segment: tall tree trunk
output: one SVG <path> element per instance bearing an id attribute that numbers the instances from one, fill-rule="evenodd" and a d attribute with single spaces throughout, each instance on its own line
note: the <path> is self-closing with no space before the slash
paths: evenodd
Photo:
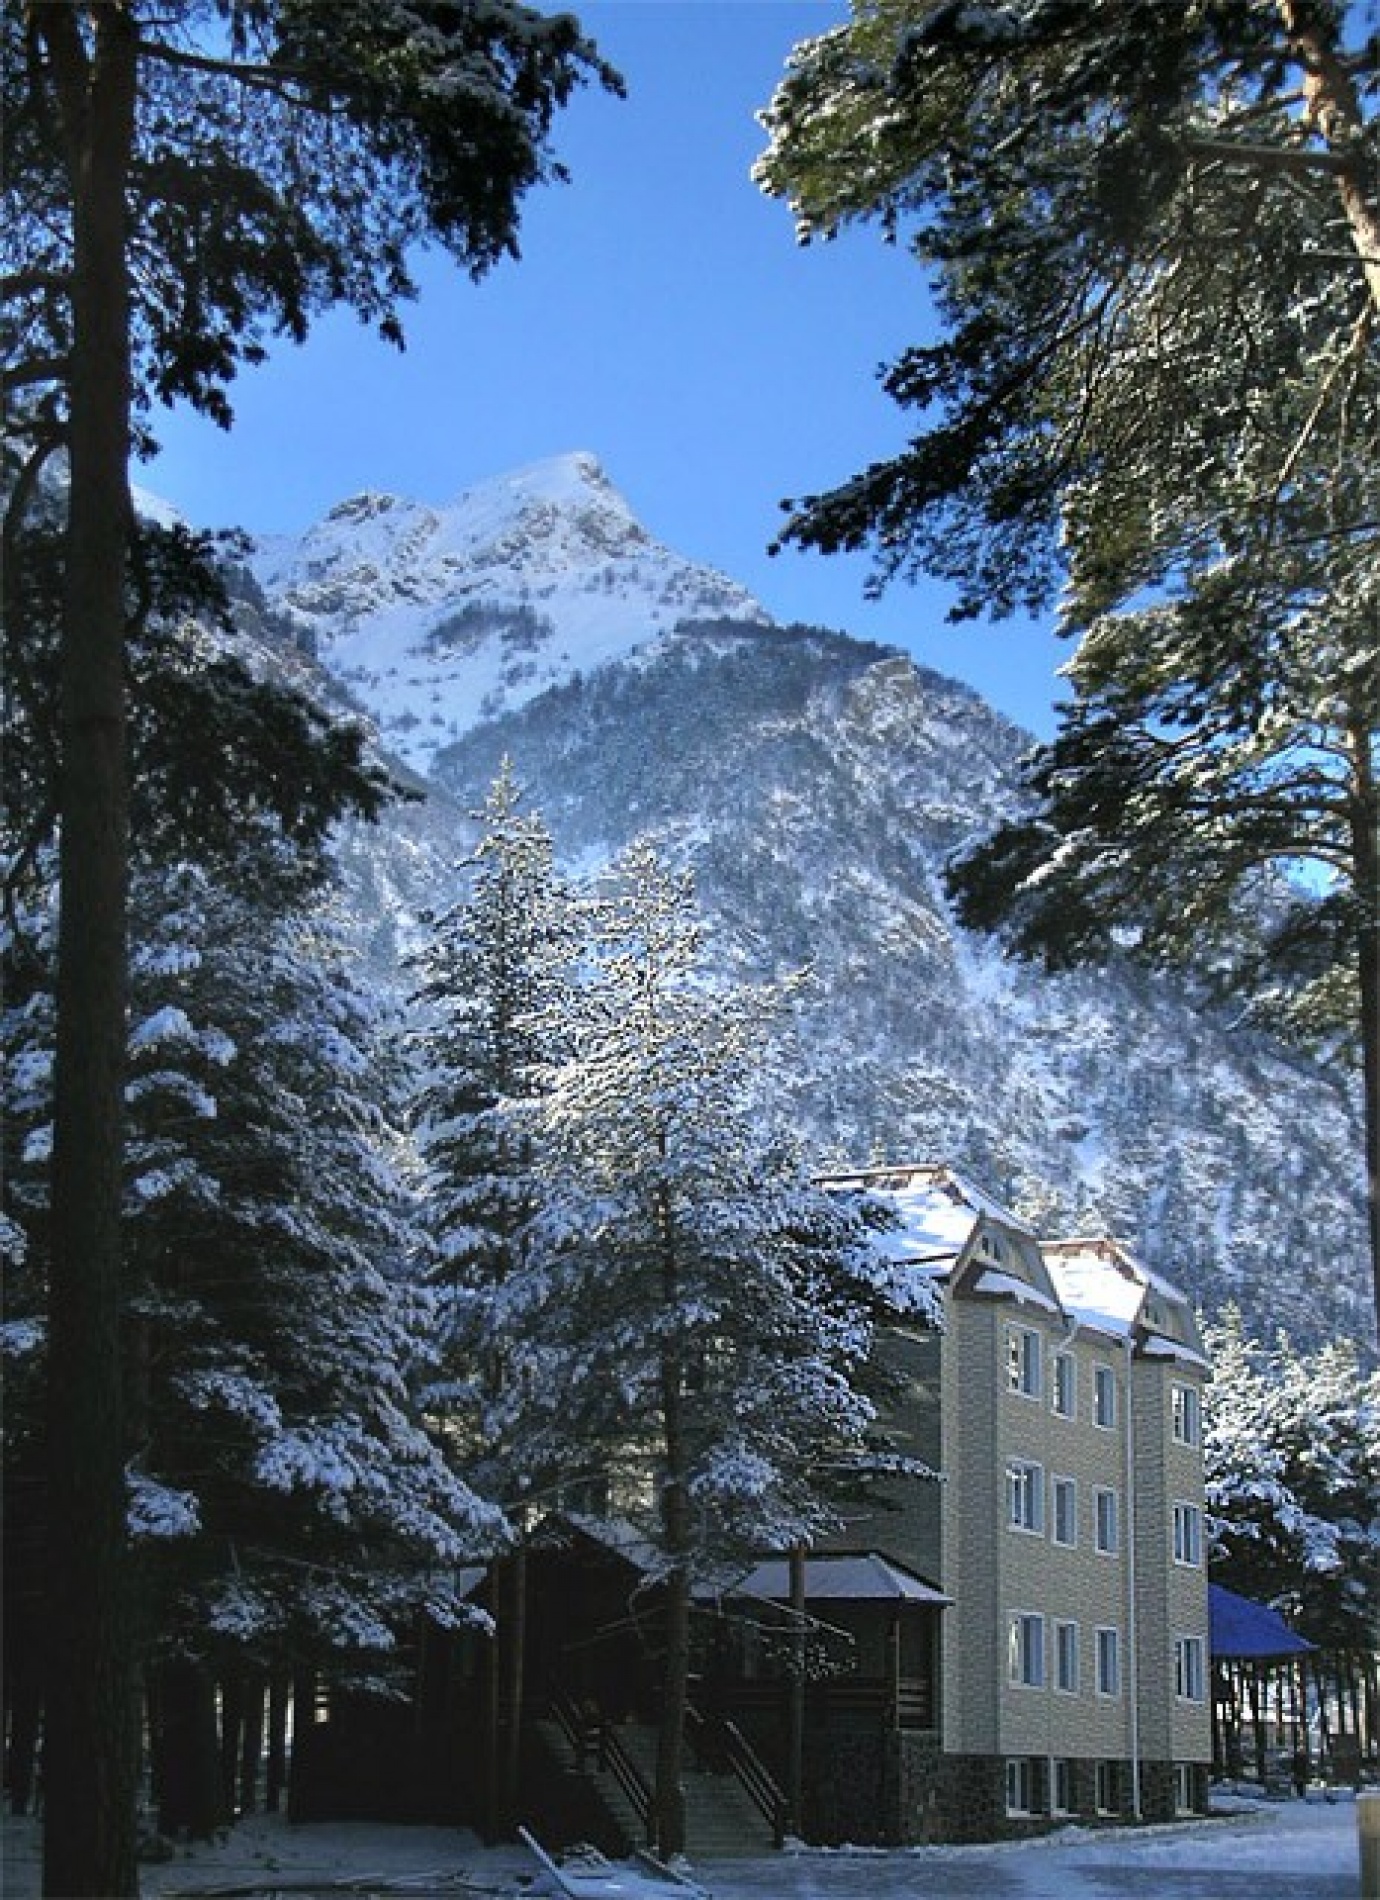
<path id="1" fill-rule="evenodd" d="M 294 1671 L 292 1679 L 292 1722 L 295 1743 L 303 1740 L 303 1746 L 294 1746 L 289 1773 L 288 1794 L 288 1814 L 290 1820 L 299 1819 L 304 1790 L 302 1765 L 308 1754 L 304 1739 L 308 1730 L 316 1725 L 316 1705 L 317 1683 L 315 1671 L 307 1666 Z"/>
<path id="2" fill-rule="evenodd" d="M 664 1587 L 664 1660 L 656 1768 L 654 1823 L 656 1848 L 663 1857 L 682 1854 L 686 1847 L 685 1797 L 683 1784 L 684 1738 L 688 1700 L 690 1575 L 682 1565 L 670 1573 Z"/>
<path id="3" fill-rule="evenodd" d="M 226 1814 L 233 1817 L 235 1811 L 237 1776 L 244 1715 L 244 1685 L 242 1669 L 236 1664 L 232 1664 L 219 1676 L 219 1729 L 218 1752 L 222 1805 Z"/>
<path id="4" fill-rule="evenodd" d="M 156 1786 L 160 1833 L 209 1840 L 227 1816 L 218 1751 L 214 1683 L 202 1664 L 186 1658 L 169 1659 L 159 1667 L 153 1703 L 157 1733 L 154 1755 L 158 1773 Z"/>
<path id="5" fill-rule="evenodd" d="M 265 1806 L 266 1812 L 275 1813 L 279 1811 L 286 1782 L 287 1764 L 287 1727 L 290 1698 L 290 1679 L 285 1669 L 277 1665 L 271 1670 L 269 1686 Z"/>
<path id="6" fill-rule="evenodd" d="M 1353 73 L 1343 57 L 1337 28 L 1324 23 L 1324 12 L 1310 0 L 1278 0 L 1286 31 L 1304 73 L 1302 88 L 1307 114 L 1339 162 L 1337 172 L 1338 194 L 1374 310 L 1380 315 L 1380 208 L 1375 198 L 1372 166 L 1367 156 L 1364 118 Z"/>
<path id="7" fill-rule="evenodd" d="M 685 1800 L 682 1782 L 689 1671 L 690 1533 L 685 1406 L 685 1370 L 680 1346 L 673 1340 L 661 1349 L 660 1398 L 665 1457 L 661 1496 L 662 1539 L 670 1567 L 664 1590 L 664 1658 L 653 1812 L 655 1845 L 664 1857 L 685 1852 Z M 680 1299 L 680 1265 L 674 1212 L 667 1189 L 658 1194 L 657 1223 L 660 1240 L 661 1299 L 665 1315 L 675 1314 Z M 658 1138 L 663 1161 L 668 1150 L 664 1133 Z"/>
<path id="8" fill-rule="evenodd" d="M 1363 1123 L 1371 1263 L 1377 1332 L 1380 1338 L 1380 837 L 1380 797 L 1371 763 L 1371 736 L 1363 711 L 1354 709 L 1346 725 L 1352 764 L 1349 805 L 1357 916 L 1357 952 L 1363 1081 Z"/>
<path id="9" fill-rule="evenodd" d="M 7 1721 L 4 1784 L 12 1814 L 28 1814 L 36 1792 L 38 1746 L 42 1708 L 42 1679 L 39 1661 L 28 1641 L 7 1642 L 5 1693 Z"/>
<path id="10" fill-rule="evenodd" d="M 129 533 L 130 349 L 125 187 L 133 139 L 137 76 L 137 27 L 124 7 L 90 8 L 89 46 L 77 7 L 44 3 L 34 8 L 57 85 L 73 210 L 70 468 L 61 667 L 60 881 L 48 1356 L 49 1555 L 45 1778 L 44 1892 L 51 1896 L 136 1896 L 137 1719 L 128 1590 L 120 1336 L 120 1223 L 126 1006 L 127 776 L 124 669 L 124 587 Z"/>
<path id="11" fill-rule="evenodd" d="M 513 1831 L 519 1811 L 525 1682 L 527 1579 L 526 1549 L 519 1539 L 506 1566 L 509 1583 L 504 1651 L 505 1679 L 504 1683 L 507 1723 L 503 1738 L 503 1762 L 500 1780 L 500 1816 L 505 1836 Z"/>
<path id="12" fill-rule="evenodd" d="M 257 1810 L 259 1778 L 264 1749 L 266 1684 L 265 1671 L 254 1665 L 246 1664 L 244 1671 L 242 1725 L 240 1742 L 238 1788 L 236 1811 L 240 1816 Z"/>
<path id="13" fill-rule="evenodd" d="M 490 1561 L 488 1577 L 489 1607 L 494 1626 L 485 1651 L 484 1694 L 484 1715 L 486 1734 L 484 1803 L 486 1836 L 491 1841 L 500 1839 L 502 1832 L 501 1802 L 502 1798 L 500 1761 L 502 1750 L 501 1704 L 502 1700 L 501 1631 L 504 1559 L 496 1557 Z"/>

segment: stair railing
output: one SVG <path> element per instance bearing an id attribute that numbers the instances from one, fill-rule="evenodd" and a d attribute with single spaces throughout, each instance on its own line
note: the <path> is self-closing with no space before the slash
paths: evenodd
<path id="1" fill-rule="evenodd" d="M 653 1790 L 619 1736 L 615 1727 L 600 1713 L 586 1712 L 567 1695 L 556 1693 L 551 1698 L 552 1713 L 574 1751 L 577 1771 L 585 1775 L 592 1768 L 610 1774 L 638 1818 L 647 1846 L 654 1840 L 654 1805 Z"/>
<path id="2" fill-rule="evenodd" d="M 726 1717 L 716 1718 L 711 1724 L 697 1708 L 687 1708 L 687 1726 L 701 1761 L 723 1764 L 733 1774 L 770 1827 L 773 1847 L 781 1850 L 786 1837 L 789 1809 L 787 1797 L 768 1768 L 735 1723 Z"/>

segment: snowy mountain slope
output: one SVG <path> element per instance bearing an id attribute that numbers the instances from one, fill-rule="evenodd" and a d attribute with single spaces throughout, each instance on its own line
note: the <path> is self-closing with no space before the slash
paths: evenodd
<path id="1" fill-rule="evenodd" d="M 1212 1309 L 1235 1299 L 1259 1328 L 1289 1327 L 1301 1344 L 1364 1327 L 1368 1294 L 1355 1105 L 1343 1081 L 1197 1007 L 1184 986 L 1127 969 L 1054 979 L 1004 961 L 991 943 L 958 930 L 941 895 L 941 867 L 954 850 L 1012 804 L 1025 737 L 965 688 L 845 635 L 777 626 L 740 590 L 652 544 L 588 457 L 570 457 L 478 489 L 449 512 L 398 502 L 338 509 L 298 547 L 261 550 L 257 564 L 278 624 L 314 646 L 323 670 L 365 705 L 411 763 L 428 767 L 431 797 L 344 846 L 364 947 L 385 978 L 418 913 L 450 897 L 469 822 L 506 753 L 549 821 L 566 861 L 588 869 L 647 829 L 692 866 L 725 968 L 760 975 L 808 965 L 815 976 L 793 1045 L 763 1055 L 822 1164 L 930 1158 L 951 1160 L 1055 1234 L 1112 1228 Z M 509 620 L 472 618 L 470 644 L 429 637 L 479 602 L 505 602 Z M 550 631 L 512 617 L 521 606 L 548 617 Z"/>
<path id="2" fill-rule="evenodd" d="M 482 718 L 502 714 L 573 674 L 631 657 L 687 616 L 717 615 L 761 624 L 770 618 L 743 588 L 657 543 L 637 522 L 592 455 L 574 452 L 471 488 L 440 508 L 369 492 L 342 502 L 299 540 L 263 540 L 251 559 L 254 574 L 304 644 L 310 643 L 374 718 L 384 743 L 408 764 L 424 771 L 438 749 Z"/>
<path id="3" fill-rule="evenodd" d="M 668 646 L 651 665 L 550 694 L 449 749 L 437 766 L 450 797 L 472 804 L 507 753 L 570 859 L 593 864 L 641 830 L 655 830 L 690 864 L 725 963 L 750 976 L 809 965 L 815 981 L 778 1077 L 795 1121 L 828 1165 L 934 1157 L 951 1160 L 1054 1235 L 1114 1230 L 1212 1309 L 1234 1299 L 1267 1331 L 1284 1324 L 1301 1340 L 1365 1329 L 1367 1286 L 1356 1105 L 1343 1085 L 1297 1057 L 1197 1006 L 1182 985 L 1129 968 L 1054 979 L 1005 961 L 991 943 L 957 928 L 941 895 L 940 872 L 952 850 L 1010 802 L 1022 737 L 965 688 L 859 644 L 802 631 L 791 638 L 741 631 L 709 660 Z"/>

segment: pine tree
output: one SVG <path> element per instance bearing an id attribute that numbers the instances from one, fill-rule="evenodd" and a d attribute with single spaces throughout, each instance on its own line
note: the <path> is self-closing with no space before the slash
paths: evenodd
<path id="1" fill-rule="evenodd" d="M 282 1585 L 325 1554 L 317 1530 L 324 1505 L 304 1487 L 285 1507 L 255 1470 L 248 1424 L 190 1406 L 175 1386 L 183 1350 L 258 1361 L 246 1314 L 288 1336 L 299 1311 L 329 1315 L 337 1289 L 336 1330 L 371 1324 L 370 1284 L 342 1285 L 350 1248 L 400 1260 L 400 1200 L 384 1063 L 361 1063 L 360 1049 L 376 1035 L 314 919 L 330 880 L 324 842 L 336 817 L 377 811 L 386 781 L 362 756 L 358 729 L 334 727 L 295 693 L 251 675 L 228 646 L 229 600 L 205 539 L 143 525 L 137 546 L 138 607 L 131 637 L 136 838 L 135 972 L 127 1069 L 121 1339 L 130 1439 L 121 1449 L 122 1508 L 139 1554 L 141 1627 L 131 1633 L 130 1668 L 179 1656 L 184 1682 L 213 1658 L 262 1654 L 291 1640 L 285 1629 L 214 1635 L 213 1591 L 256 1567 L 232 1526 L 276 1513 Z M 61 570 L 59 542 L 40 510 L 6 567 L 6 663 L 15 687 L 6 704 L 4 757 L 7 830 L 4 949 L 5 1225 L 16 1258 L 7 1276 L 7 1349 L 19 1352 L 5 1414 L 6 1540 L 17 1615 L 6 1623 L 7 1658 L 35 1709 L 49 1688 L 36 1662 L 42 1594 L 40 1538 L 49 1516 L 47 1424 L 38 1398 L 47 1364 L 56 907 L 54 651 Z M 341 1423 L 364 1407 L 358 1453 L 404 1498 L 445 1477 L 418 1437 L 383 1430 L 390 1386 L 413 1349 L 415 1293 L 390 1284 L 377 1342 L 377 1392 L 341 1381 Z M 309 1168 L 322 1282 L 309 1299 L 267 1271 L 263 1197 L 274 1168 L 297 1201 L 296 1164 Z M 358 1519 L 332 1560 L 355 1594 L 386 1595 L 384 1535 L 371 1548 Z M 265 1392 L 309 1387 L 280 1357 L 262 1368 Z M 475 1509 L 448 1477 L 438 1492 L 459 1531 Z M 219 1801 L 215 1774 L 184 1775 L 183 1796 Z M 337 1671 L 349 1651 L 335 1633 L 323 1649 Z M 279 1004 L 292 1025 L 275 1026 L 265 1014 Z M 310 1619 L 299 1619 L 292 1640 L 306 1644 Z"/>
<path id="2" fill-rule="evenodd" d="M 951 884 L 968 922 L 1003 928 L 1015 950 L 1060 964 L 1129 948 L 1152 961 L 1189 961 L 1228 988 L 1247 987 L 1349 1067 L 1360 1050 L 1377 1311 L 1380 1320 L 1380 794 L 1377 790 L 1376 475 L 1380 422 L 1380 203 L 1375 184 L 1377 42 L 1361 5 L 1212 3 L 1168 10 L 1154 0 L 1000 0 L 963 7 L 931 0 L 867 0 L 849 24 L 800 47 L 766 117 L 773 139 L 759 177 L 794 206 L 804 237 L 875 219 L 933 271 L 941 340 L 909 350 L 886 375 L 887 390 L 925 425 L 905 451 L 795 511 L 786 536 L 818 548 L 875 547 L 882 578 L 928 570 L 958 585 L 957 617 L 1044 607 L 1059 593 L 1062 630 L 1078 639 L 1058 737 L 1032 755 L 1033 809 L 959 864 Z"/>
<path id="3" fill-rule="evenodd" d="M 1354 1346 L 1340 1343 L 1301 1356 L 1282 1335 L 1269 1348 L 1246 1335 L 1238 1314 L 1230 1312 L 1206 1335 L 1215 1373 L 1206 1408 L 1204 1441 L 1209 1507 L 1213 1517 L 1214 1571 L 1231 1587 L 1289 1610 L 1303 1634 L 1326 1650 L 1373 1652 L 1380 1576 L 1380 1375 L 1362 1373 Z"/>
<path id="4" fill-rule="evenodd" d="M 548 1369 L 529 1412 L 540 1444 L 582 1447 L 584 1473 L 604 1480 L 611 1510 L 631 1518 L 657 1553 L 665 1653 L 655 1797 L 655 1835 L 665 1853 L 685 1845 L 681 1766 L 687 1702 L 691 1589 L 696 1578 L 725 1577 L 751 1553 L 809 1543 L 832 1521 L 830 1490 L 864 1468 L 876 1411 L 866 1389 L 879 1293 L 864 1215 L 813 1188 L 790 1144 L 770 1134 L 759 1063 L 767 1025 L 786 1004 L 790 990 L 716 989 L 707 980 L 692 887 L 643 842 L 620 858 L 594 913 L 586 977 L 561 1006 L 568 1055 L 543 1071 L 530 1108 L 535 1157 L 551 1199 L 544 1223 L 550 1256 L 525 1317 Z"/>
<path id="5" fill-rule="evenodd" d="M 452 1455 L 486 1494 L 506 1501 L 521 1535 L 527 1497 L 559 1474 L 538 1456 L 526 1430 L 526 1397 L 541 1374 L 540 1347 L 524 1323 L 525 1290 L 542 1271 L 543 1186 L 523 1105 L 561 1047 L 561 1005 L 573 956 L 574 902 L 555 872 L 551 840 L 541 816 L 522 810 L 522 791 L 506 759 L 478 818 L 481 834 L 465 866 L 466 890 L 450 909 L 436 918 L 413 963 L 427 1026 L 418 1034 L 420 1081 L 414 1114 L 424 1169 L 420 1192 L 432 1259 L 435 1367 L 418 1396 Z M 493 1832 L 502 1831 L 516 1819 L 525 1640 L 524 1559 L 520 1541 L 511 1559 L 494 1561 L 489 1598 L 498 1615 L 490 1690 Z"/>
<path id="6" fill-rule="evenodd" d="M 438 1373 L 422 1397 L 441 1429 L 457 1434 L 475 1456 L 496 1455 L 506 1439 L 498 1415 L 513 1381 L 510 1361 L 521 1349 L 520 1333 L 504 1309 L 509 1285 L 521 1270 L 541 1203 L 532 1160 L 530 1133 L 515 1108 L 531 1091 L 539 1063 L 554 1057 L 548 1025 L 557 1020 L 570 948 L 570 906 L 555 872 L 550 836 L 540 816 L 522 811 L 522 792 L 507 760 L 477 817 L 482 832 L 462 870 L 468 887 L 450 909 L 428 922 L 428 934 L 412 961 L 426 1024 L 417 1035 L 420 1078 L 413 1117 L 423 1162 L 426 1219 L 436 1258 L 431 1278 L 438 1292 Z"/>
<path id="7" fill-rule="evenodd" d="M 568 16 L 542 17 L 506 0 L 175 0 L 169 5 L 39 0 L 0 19 L 6 211 L 19 262 L 3 283 L 19 469 L 6 498 L 10 525 L 22 518 L 44 465 L 62 448 L 68 467 L 61 657 L 63 757 L 50 1309 L 52 1551 L 45 1889 L 64 1896 L 133 1894 L 135 1765 L 123 1535 L 119 1248 L 129 834 L 124 602 L 132 515 L 128 471 L 143 404 L 182 397 L 228 422 L 227 383 L 276 330 L 301 340 L 317 311 L 344 301 L 396 339 L 398 303 L 410 293 L 409 248 L 434 237 L 477 276 L 514 247 L 518 200 L 531 185 L 558 174 L 546 144 L 555 113 L 586 75 L 616 83 Z"/>
<path id="8" fill-rule="evenodd" d="M 311 1660 L 329 1680 L 380 1681 L 395 1673 L 398 1640 L 420 1611 L 453 1628 L 470 1615 L 451 1584 L 457 1567 L 483 1556 L 501 1536 L 501 1520 L 442 1458 L 415 1416 L 410 1390 L 430 1344 L 433 1302 L 413 1276 L 415 1205 L 397 1125 L 402 1071 L 375 1006 L 349 981 L 327 919 L 273 886 L 266 853 L 259 853 L 253 899 L 217 886 L 198 868 L 160 868 L 151 884 L 136 883 L 135 1017 L 130 1044 L 125 1321 L 131 1437 L 129 1520 L 139 1559 L 142 1646 L 164 1727 L 196 1687 L 242 1659 L 264 1666 Z M 18 1155 L 7 1188 L 29 1242 L 24 1271 L 32 1322 L 17 1337 L 35 1357 L 43 1342 L 43 1230 L 51 1101 L 51 988 L 35 992 L 12 1016 L 9 1052 L 21 1075 L 10 1124 Z M 164 1788 L 161 1809 L 167 1825 L 207 1825 L 220 1815 L 190 1813 Z M 30 1436 L 13 1416 L 6 1431 L 22 1469 Z M 180 1762 L 181 1789 L 215 1787 Z"/>

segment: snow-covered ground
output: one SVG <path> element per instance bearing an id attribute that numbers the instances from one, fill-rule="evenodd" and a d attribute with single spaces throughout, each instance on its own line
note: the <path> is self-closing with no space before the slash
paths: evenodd
<path id="1" fill-rule="evenodd" d="M 1279 1900 L 1357 1900 L 1359 1873 L 1355 1803 L 1346 1800 L 1242 1804 L 1209 1821 L 1117 1831 L 1068 1830 L 1028 1843 L 889 1852 L 808 1850 L 744 1861 L 703 1863 L 693 1871 L 716 1900 L 940 1900 L 951 1895 L 980 1900 Z M 350 1824 L 290 1825 L 278 1817 L 255 1817 L 240 1824 L 224 1841 L 141 1869 L 144 1896 L 281 1894 L 303 1900 L 313 1891 L 422 1895 L 517 1895 L 531 1890 L 536 1866 L 520 1847 L 485 1848 L 470 1834 L 458 1830 Z M 36 1900 L 40 1892 L 38 1823 L 5 1816 L 3 1900 Z"/>

